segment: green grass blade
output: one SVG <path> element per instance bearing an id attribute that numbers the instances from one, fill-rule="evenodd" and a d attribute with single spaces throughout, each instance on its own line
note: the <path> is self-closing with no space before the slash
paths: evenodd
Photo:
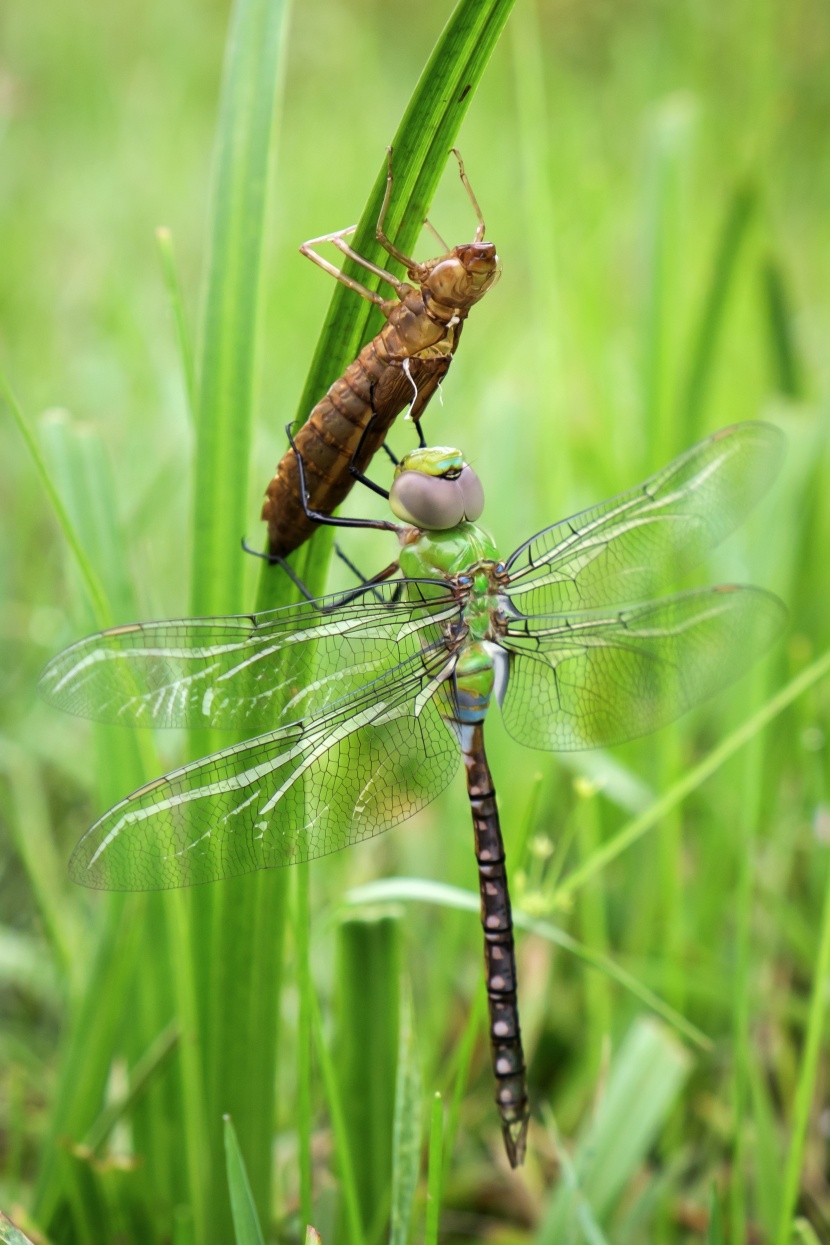
<path id="1" fill-rule="evenodd" d="M 333 1046 L 342 1109 L 363 1222 L 370 1240 L 377 1239 L 377 1225 L 384 1223 L 389 1213 L 392 1175 L 392 1145 L 399 1050 L 401 949 L 401 922 L 399 913 L 369 911 L 344 919 L 338 931 L 336 1026 Z"/>
<path id="2" fill-rule="evenodd" d="M 410 990 L 404 986 L 401 992 L 398 1058 L 393 1131 L 392 1179 L 390 1245 L 406 1245 L 409 1236 L 420 1164 L 422 1080 L 414 1028 L 413 1006 Z"/>
<path id="3" fill-rule="evenodd" d="M 243 558 L 239 546 L 246 508 L 256 352 L 259 333 L 261 264 L 273 124 L 280 87 L 282 50 L 287 5 L 273 0 L 236 0 L 231 15 L 215 144 L 208 269 L 199 356 L 191 608 L 198 615 L 243 611 Z M 270 1213 L 279 995 L 287 884 L 285 876 L 255 874 L 185 899 L 189 929 L 183 945 L 192 955 L 199 1031 L 204 1040 L 204 1106 L 210 1175 L 200 1174 L 205 1223 L 215 1238 L 230 1235 L 229 1208 L 218 1174 L 222 1164 L 221 1113 L 230 1112 L 246 1153 L 249 1179 L 262 1221 Z M 218 743 L 202 733 L 192 739 L 193 752 L 202 755 Z M 191 1096 L 186 1115 L 194 1119 L 198 1109 Z M 190 1178 L 199 1170 L 194 1155 Z M 189 1082 L 190 1096 L 200 1090 Z"/>
<path id="4" fill-rule="evenodd" d="M 424 1245 L 437 1245 L 438 1239 L 442 1194 L 443 1154 L 443 1101 L 440 1093 L 436 1092 L 433 1097 L 430 1122 L 426 1215 Z"/>
<path id="5" fill-rule="evenodd" d="M 38 443 L 27 422 L 4 373 L 0 369 L 0 391 L 23 438 L 45 493 L 51 505 L 68 546 L 71 551 L 85 587 L 87 596 L 98 626 L 103 628 L 111 622 L 109 602 L 68 511 L 56 487 Z"/>
<path id="6" fill-rule="evenodd" d="M 195 499 L 192 604 L 194 614 L 217 614 L 240 609 L 243 582 L 239 540 L 243 531 L 247 492 L 260 290 L 260 277 L 270 153 L 286 7 L 280 0 L 237 0 L 231 18 L 215 150 L 209 265 L 199 358 L 198 437 L 194 481 Z"/>
<path id="7" fill-rule="evenodd" d="M 33 1245 L 33 1241 L 15 1226 L 13 1222 L 9 1219 L 0 1210 L 0 1241 L 5 1245 Z"/>
<path id="8" fill-rule="evenodd" d="M 156 236 L 164 279 L 174 323 L 187 401 L 187 409 L 192 421 L 195 420 L 197 393 L 194 358 L 181 287 L 176 264 L 171 230 L 167 227 L 161 226 L 156 229 Z"/>
<path id="9" fill-rule="evenodd" d="M 515 928 L 532 932 L 569 952 L 591 967 L 601 971 L 646 1005 L 658 1016 L 701 1049 L 711 1049 L 711 1040 L 694 1025 L 611 959 L 586 947 L 564 931 L 546 921 L 540 920 L 514 909 L 513 920 Z M 395 901 L 425 902 L 478 914 L 480 907 L 478 896 L 450 885 L 414 878 L 389 878 L 350 890 L 345 896 L 345 902 L 356 905 Z"/>
<path id="10" fill-rule="evenodd" d="M 355 1178 L 350 1146 L 335 1066 L 326 1044 L 317 999 L 312 996 L 312 1025 L 315 1045 L 322 1074 L 334 1137 L 334 1143 L 346 1211 L 348 1245 L 366 1245 L 366 1238 L 362 1222 L 358 1190 Z"/>
<path id="11" fill-rule="evenodd" d="M 716 1189 L 713 1185 L 711 1196 L 709 1224 L 707 1234 L 706 1245 L 726 1245 L 726 1239 L 724 1233 L 724 1226 L 723 1213 Z"/>
<path id="12" fill-rule="evenodd" d="M 244 1161 L 230 1115 L 224 1115 L 224 1133 L 227 1177 L 232 1211 L 236 1245 L 264 1245 L 264 1239 L 260 1225 Z"/>
<path id="13" fill-rule="evenodd" d="M 580 1139 L 574 1158 L 574 1189 L 580 1192 L 578 1202 L 588 1214 L 584 1220 L 599 1232 L 615 1203 L 643 1162 L 670 1113 L 690 1070 L 689 1056 L 673 1037 L 654 1021 L 637 1021 L 629 1032 L 612 1064 L 608 1082 L 593 1119 Z M 534 1245 L 557 1245 L 565 1239 L 566 1226 L 574 1208 L 572 1191 L 562 1185 L 554 1194 Z"/>
<path id="14" fill-rule="evenodd" d="M 115 1126 L 124 1117 L 147 1090 L 158 1073 L 168 1062 L 178 1044 L 180 1036 L 178 1022 L 172 1021 L 157 1037 L 131 1070 L 129 1084 L 126 1092 L 109 1101 L 101 1114 L 91 1127 L 85 1141 L 87 1148 L 94 1153 L 101 1151 Z"/>
<path id="15" fill-rule="evenodd" d="M 792 1241 L 793 1245 L 821 1245 L 819 1238 L 810 1224 L 805 1219 L 799 1218 L 793 1222 L 793 1232 Z"/>
<path id="16" fill-rule="evenodd" d="M 406 253 L 410 253 L 420 232 L 463 119 L 515 0 L 459 0 L 427 63 L 393 139 L 395 186 L 386 225 L 387 235 Z M 293 427 L 301 426 L 323 394 L 379 329 L 383 319 L 372 305 L 340 283 L 336 284 L 301 397 Z M 391 261 L 374 236 L 386 184 L 387 168 L 385 154 L 350 245 L 367 260 L 388 267 Z M 321 592 L 332 541 L 331 532 L 320 532 L 291 560 L 310 589 Z M 292 599 L 293 589 L 280 569 L 263 565 L 256 608 L 267 609 Z M 347 259 L 342 270 L 374 290 L 381 281 Z"/>
<path id="17" fill-rule="evenodd" d="M 8 795 L 4 801 L 17 855 L 22 862 L 35 896 L 40 917 L 65 980 L 69 983 L 70 995 L 79 996 L 84 976 L 84 941 L 77 909 L 67 899 L 68 886 L 65 864 L 59 856 L 52 832 L 46 795 L 39 769 L 19 745 L 0 736 L 0 769 Z"/>
<path id="18" fill-rule="evenodd" d="M 566 903 L 572 894 L 646 833 L 657 825 L 661 819 L 700 786 L 749 741 L 810 688 L 830 673 L 830 653 L 825 653 L 797 675 L 782 689 L 772 697 L 741 726 L 724 739 L 704 760 L 690 770 L 644 813 L 629 822 L 562 882 L 554 893 L 553 902 L 558 906 Z"/>
<path id="19" fill-rule="evenodd" d="M 798 352 L 790 298 L 782 266 L 774 256 L 769 255 L 762 266 L 762 291 L 768 326 L 769 352 L 773 381 L 777 390 L 791 399 L 798 400 L 805 396 L 802 367 Z"/>
<path id="20" fill-rule="evenodd" d="M 294 869 L 297 901 L 294 929 L 297 969 L 297 985 L 299 997 L 297 1047 L 297 1105 L 298 1155 L 301 1222 L 308 1224 L 312 1217 L 312 1124 L 311 1013 L 313 986 L 311 975 L 309 942 L 310 920 L 309 894 L 310 872 L 307 866 L 301 864 Z"/>
<path id="21" fill-rule="evenodd" d="M 647 271 L 645 275 L 646 297 L 643 321 L 643 373 L 642 386 L 646 442 L 654 465 L 670 458 L 678 447 L 671 414 L 674 396 L 671 390 L 680 254 L 679 238 L 684 166 L 688 163 L 692 126 L 692 115 L 687 101 L 671 97 L 661 103 L 653 120 L 649 140 L 645 234 Z"/>
<path id="22" fill-rule="evenodd" d="M 560 1224 L 573 1218 L 578 1225 L 582 1241 L 587 1245 L 610 1245 L 597 1222 L 587 1194 L 582 1184 L 579 1172 L 559 1132 L 555 1119 L 549 1109 L 543 1109 L 543 1119 L 553 1139 L 556 1156 L 561 1170 L 562 1179 L 557 1197 L 560 1204 L 565 1210 L 560 1212 Z M 548 1234 L 541 1241 L 553 1243 L 554 1238 L 550 1236 L 550 1229 L 545 1225 L 542 1230 Z M 563 1227 L 558 1227 L 556 1231 L 562 1231 Z M 569 1234 L 569 1241 L 574 1238 Z"/>
<path id="23" fill-rule="evenodd" d="M 792 1120 L 789 1129 L 789 1147 L 785 1166 L 778 1231 L 775 1239 L 776 1245 L 787 1245 L 791 1238 L 794 1211 L 797 1203 L 808 1127 L 818 1082 L 821 1045 L 827 1008 L 827 982 L 830 977 L 830 883 L 826 882 L 817 955 L 814 971 L 805 1044 L 800 1060 Z"/>
<path id="24" fill-rule="evenodd" d="M 731 197 L 722 226 L 694 339 L 684 397 L 684 436 L 691 442 L 703 435 L 705 406 L 710 389 L 729 299 L 745 243 L 757 211 L 757 195 L 754 185 L 739 185 Z"/>
<path id="25" fill-rule="evenodd" d="M 460 0 L 439 39 L 393 138 L 395 187 L 386 225 L 387 234 L 404 253 L 410 253 L 423 225 L 457 133 L 515 0 Z M 301 424 L 314 404 L 382 323 L 373 305 L 338 282 L 335 287 L 323 332 L 319 339 L 294 426 Z M 389 265 L 389 257 L 376 240 L 375 229 L 385 190 L 387 170 L 385 154 L 379 153 L 379 170 L 351 243 L 358 253 L 376 264 Z M 380 286 L 380 280 L 347 260 L 343 270 L 374 290 Z"/>

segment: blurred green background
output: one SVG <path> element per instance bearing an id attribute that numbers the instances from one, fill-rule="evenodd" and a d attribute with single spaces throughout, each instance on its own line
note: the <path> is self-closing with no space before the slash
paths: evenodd
<path id="1" fill-rule="evenodd" d="M 708 431 L 738 420 L 768 417 L 786 430 L 790 448 L 779 485 L 744 530 L 719 552 L 709 577 L 754 582 L 779 592 L 792 610 L 792 629 L 760 672 L 656 738 L 583 763 L 527 752 L 487 725 L 508 846 L 528 845 L 513 867 L 516 905 L 550 919 L 636 976 L 713 1039 L 707 1052 L 644 1023 L 643 1002 L 539 937 L 522 938 L 519 992 L 535 1103 L 553 1112 L 536 1121 L 526 1173 L 510 1176 L 501 1157 L 481 1022 L 445 1178 L 444 1241 L 782 1241 L 783 1173 L 794 1135 L 806 1138 L 797 1169 L 803 1240 L 830 1240 L 825 1050 L 818 1041 L 822 981 L 814 994 L 827 874 L 827 683 L 815 684 L 710 780 L 554 911 L 554 887 L 828 648 L 828 437 L 830 14 L 817 0 L 663 3 L 656 0 L 518 0 L 458 137 L 468 172 L 504 266 L 502 281 L 473 312 L 443 392 L 425 418 L 430 437 L 461 446 L 486 486 L 486 522 L 505 554 L 540 527 L 634 483 Z M 211 160 L 228 6 L 149 0 L 128 7 L 68 0 L 60 5 L 9 5 L 0 12 L 0 359 L 46 452 L 57 486 L 106 461 L 121 529 L 107 564 L 120 621 L 188 612 L 192 430 L 153 230 L 171 227 L 193 332 L 203 292 Z M 0 641 L 0 1007 L 0 1202 L 31 1207 L 87 967 L 101 928 L 103 901 L 74 890 L 60 872 L 77 837 L 134 779 L 96 770 L 93 732 L 37 703 L 35 680 L 47 657 L 94 625 L 20 434 L 6 417 L 0 424 Z M 297 253 L 299 242 L 355 221 L 450 5 L 308 0 L 291 14 L 268 224 L 246 536 L 260 543 L 260 500 L 283 447 L 330 297 L 332 282 Z M 461 779 L 433 807 L 376 842 L 314 864 L 311 883 L 312 966 L 335 1051 L 345 1023 L 336 983 L 350 972 L 340 901 L 350 886 L 395 874 L 476 888 L 469 814 Z M 378 947 L 392 928 L 386 973 L 411 977 L 425 1101 L 438 1088 L 451 1097 L 469 1011 L 483 993 L 478 919 L 447 907 L 412 902 L 382 909 Z M 170 1107 L 167 1134 L 132 1132 L 128 1110 L 110 1138 L 117 1177 L 94 1175 L 64 1147 L 65 1234 L 51 1221 L 53 1239 L 98 1240 L 96 1222 L 117 1224 L 128 1239 L 189 1239 L 178 1176 L 132 1168 L 136 1153 L 175 1154 L 182 1122 Z M 289 931 L 274 1146 L 270 1239 L 297 1239 L 296 1005 Z M 327 1109 L 314 1072 L 315 1211 L 325 1244 L 351 1240 L 341 1220 Z M 475 224 L 451 159 L 429 218 L 450 244 L 471 239 Z M 152 926 L 161 910 L 134 903 L 134 973 L 165 951 Z M 99 1048 L 90 1029 L 90 1051 L 116 1099 L 129 1038 Z M 609 1082 L 628 1104 L 592 1145 L 583 1138 Z M 383 537 L 360 533 L 348 550 L 367 571 L 390 560 Z M 362 1187 L 376 1217 L 366 1239 L 382 1240 L 389 1190 Z M 84 1219 L 91 1179 L 107 1206 L 144 1208 Z M 381 514 L 381 501 L 359 494 L 348 512 Z M 724 1237 L 709 1214 L 713 1186 L 725 1207 Z M 181 740 L 160 739 L 161 765 L 178 760 Z M 251 558 L 246 571 L 251 606 L 260 569 Z M 400 452 L 412 435 L 401 422 L 390 439 Z M 437 244 L 424 233 L 416 255 L 430 258 Z M 817 1064 L 803 1053 L 810 1020 Z"/>

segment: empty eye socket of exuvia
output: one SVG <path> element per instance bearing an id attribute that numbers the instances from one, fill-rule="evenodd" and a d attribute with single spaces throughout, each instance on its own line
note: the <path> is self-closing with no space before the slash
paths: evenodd
<path id="1" fill-rule="evenodd" d="M 418 471 L 404 471 L 394 480 L 390 493 L 390 506 L 397 517 L 423 530 L 449 530 L 465 520 L 473 522 L 480 517 L 484 507 L 483 486 L 474 471 L 466 464 L 455 479 L 430 476 Z"/>

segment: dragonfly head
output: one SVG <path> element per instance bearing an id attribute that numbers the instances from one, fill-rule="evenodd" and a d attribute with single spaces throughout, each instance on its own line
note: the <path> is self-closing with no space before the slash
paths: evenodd
<path id="1" fill-rule="evenodd" d="M 424 447 L 406 454 L 397 465 L 389 499 L 391 509 L 398 518 L 422 530 L 448 530 L 465 521 L 473 522 L 480 517 L 484 506 L 483 488 L 477 475 L 464 461 L 460 451 L 447 447 Z"/>
<path id="2" fill-rule="evenodd" d="M 456 247 L 446 255 L 423 266 L 420 283 L 422 287 L 435 303 L 452 310 L 467 309 L 478 301 L 497 281 L 501 272 L 500 262 L 494 244 L 487 242 L 473 242 Z"/>

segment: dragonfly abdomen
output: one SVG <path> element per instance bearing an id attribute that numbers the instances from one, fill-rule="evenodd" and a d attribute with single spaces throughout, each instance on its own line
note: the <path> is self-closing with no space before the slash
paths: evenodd
<path id="1" fill-rule="evenodd" d="M 454 720 L 463 726 L 473 726 L 483 722 L 489 707 L 495 681 L 494 660 L 482 642 L 467 643 L 460 653 L 454 672 Z"/>
<path id="2" fill-rule="evenodd" d="M 504 852 L 494 788 L 484 748 L 482 724 L 462 727 L 460 734 L 473 820 L 476 857 L 478 865 L 489 1016 L 492 1066 L 496 1084 L 496 1102 L 501 1119 L 504 1142 L 511 1166 L 516 1167 L 524 1161 L 529 1114 L 525 1067 L 518 1011 L 513 928 Z"/>

